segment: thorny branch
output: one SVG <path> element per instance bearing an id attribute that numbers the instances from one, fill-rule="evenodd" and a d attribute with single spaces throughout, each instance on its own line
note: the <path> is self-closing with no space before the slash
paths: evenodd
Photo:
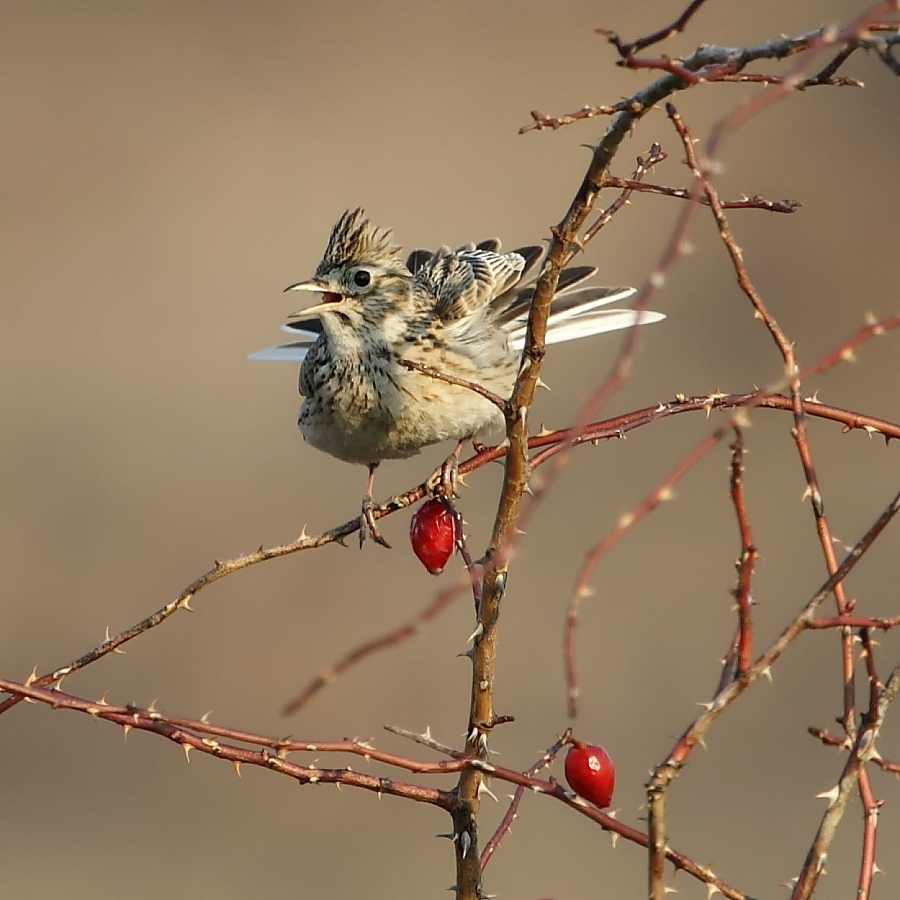
<path id="1" fill-rule="evenodd" d="M 525 788 L 555 797 L 608 830 L 649 849 L 650 895 L 656 900 L 665 896 L 664 862 L 670 862 L 732 899 L 746 896 L 668 845 L 665 792 L 720 713 L 771 667 L 805 630 L 838 628 L 842 634 L 843 739 L 814 731 L 821 740 L 848 748 L 848 759 L 793 892 L 796 898 L 810 897 L 834 832 L 854 788 L 858 789 L 867 818 L 858 891 L 867 897 L 874 865 L 875 822 L 879 806 L 869 787 L 866 762 L 880 763 L 873 746 L 888 706 L 900 688 L 900 667 L 880 688 L 868 629 L 896 627 L 900 620 L 858 616 L 843 592 L 843 580 L 900 509 L 900 493 L 839 565 L 806 433 L 807 416 L 817 416 L 888 438 L 900 436 L 899 425 L 801 397 L 801 378 L 836 364 L 862 342 L 900 324 L 900 316 L 871 323 L 805 372 L 799 370 L 792 345 L 752 284 L 723 211 L 746 208 L 791 213 L 799 204 L 752 198 L 721 202 L 709 176 L 723 138 L 786 93 L 820 85 L 859 85 L 835 73 L 857 49 L 872 50 L 890 71 L 899 75 L 897 24 L 875 20 L 900 10 L 897 0 L 880 3 L 843 29 L 820 29 L 743 48 L 701 47 L 684 59 L 641 59 L 634 54 L 685 29 L 705 0 L 693 0 L 671 25 L 626 44 L 613 32 L 599 29 L 618 50 L 622 66 L 665 73 L 630 98 L 608 106 L 589 107 L 555 120 L 532 112 L 533 124 L 521 130 L 552 128 L 600 115 L 612 116 L 567 213 L 556 227 L 534 297 L 520 375 L 509 402 L 483 392 L 508 414 L 508 447 L 486 448 L 459 466 L 463 474 L 505 456 L 505 477 L 490 546 L 484 559 L 477 627 L 471 649 L 472 687 L 465 748 L 433 764 L 385 753 L 360 742 L 300 742 L 269 738 L 144 710 L 79 699 L 60 690 L 63 679 L 169 619 L 205 587 L 241 569 L 277 557 L 342 541 L 359 527 L 357 517 L 315 537 L 302 533 L 296 541 L 216 564 L 164 607 L 64 666 L 21 683 L 0 678 L 0 689 L 10 694 L 0 705 L 1 714 L 24 699 L 79 711 L 125 728 L 149 731 L 180 745 L 188 757 L 192 749 L 234 763 L 265 767 L 303 783 L 345 784 L 438 806 L 452 814 L 457 870 L 456 897 L 471 900 L 483 899 L 482 871 L 511 823 Z M 565 736 L 524 773 L 496 766 L 486 760 L 490 729 L 509 719 L 493 714 L 497 630 L 510 550 L 523 517 L 533 513 L 546 488 L 524 509 L 523 499 L 532 471 L 578 445 L 608 439 L 675 414 L 716 408 L 739 410 L 674 468 L 672 474 L 592 552 L 579 578 L 574 595 L 582 597 L 595 561 L 639 519 L 668 497 L 668 490 L 700 457 L 735 429 L 747 409 L 774 408 L 792 412 L 793 432 L 829 577 L 762 656 L 751 660 L 750 583 L 756 553 L 743 496 L 743 447 L 739 430 L 732 448 L 731 495 L 742 538 L 736 588 L 739 625 L 719 691 L 703 713 L 686 729 L 648 783 L 649 831 L 646 835 L 589 806 L 554 782 L 534 778 L 566 742 Z M 641 310 L 683 250 L 685 234 L 698 206 L 710 208 L 743 290 L 782 355 L 788 396 L 770 391 L 685 398 L 601 422 L 590 421 L 627 376 L 636 341 L 635 328 L 628 333 L 610 375 L 585 408 L 574 428 L 529 437 L 527 419 L 543 360 L 549 307 L 560 271 L 636 190 L 687 200 L 667 248 L 639 294 L 636 306 Z M 672 94 L 706 82 L 754 81 L 769 86 L 715 126 L 702 155 L 695 152 L 688 128 L 670 105 L 669 114 L 681 139 L 695 183 L 688 189 L 649 184 L 643 178 L 665 155 L 656 144 L 627 181 L 609 175 L 610 164 L 639 120 Z M 300 752 L 342 752 L 421 774 L 460 773 L 456 790 L 445 791 L 353 771 L 294 764 L 285 757 Z M 360 647 L 319 678 L 297 702 L 305 703 L 321 686 L 371 652 L 398 643 L 440 612 L 470 581 L 469 577 L 442 593 L 410 623 Z M 513 801 L 496 833 L 479 853 L 476 821 L 485 775 L 517 785 Z M 855 721 L 853 629 L 861 629 L 869 691 L 868 711 Z M 426 494 L 424 483 L 387 501 L 374 511 L 377 519 L 409 506 Z M 623 193 L 590 229 L 583 228 L 603 187 L 615 187 Z M 785 75 L 745 73 L 752 61 L 797 57 Z M 837 51 L 819 73 L 804 77 L 815 54 Z M 815 618 L 828 593 L 836 596 L 837 616 Z M 570 704 L 578 690 L 570 677 Z M 571 647 L 565 656 L 574 671 Z"/>
<path id="2" fill-rule="evenodd" d="M 29 700 L 44 703 L 52 708 L 78 711 L 122 727 L 124 731 L 139 730 L 159 735 L 180 746 L 188 760 L 193 751 L 230 762 L 239 776 L 243 765 L 260 767 L 294 779 L 301 784 L 332 784 L 353 786 L 378 794 L 389 794 L 453 811 L 453 793 L 356 771 L 350 767 L 324 768 L 316 764 L 299 765 L 286 759 L 291 753 L 345 753 L 419 774 L 442 775 L 473 770 L 559 801 L 609 831 L 638 846 L 647 847 L 647 835 L 594 807 L 553 780 L 536 779 L 529 771 L 521 772 L 492 764 L 459 751 L 450 751 L 453 759 L 427 762 L 380 751 L 369 743 L 351 740 L 329 741 L 279 739 L 214 725 L 204 720 L 194 720 L 168 716 L 154 709 L 143 709 L 133 706 L 113 706 L 104 698 L 88 700 L 61 692 L 0 678 L 0 689 Z M 700 865 L 685 855 L 669 848 L 666 857 L 674 866 L 711 886 L 731 900 L 747 900 L 746 895 L 717 877 L 710 867 Z M 235 742 L 250 744 L 253 749 L 237 746 Z M 390 729 L 402 735 L 401 729 Z M 428 746 L 434 741 L 422 740 Z"/>
<path id="3" fill-rule="evenodd" d="M 751 609 L 752 605 L 751 586 L 755 563 L 758 556 L 758 550 L 753 539 L 745 497 L 744 484 L 744 437 L 740 428 L 736 427 L 734 440 L 731 446 L 732 453 L 731 464 L 730 493 L 737 521 L 742 551 L 735 563 L 738 574 L 738 580 L 733 592 L 738 616 L 738 622 L 734 637 L 725 656 L 717 693 L 723 689 L 729 682 L 746 671 L 750 664 L 752 637 Z"/>
<path id="4" fill-rule="evenodd" d="M 845 811 L 852 792 L 861 782 L 866 773 L 865 764 L 876 755 L 875 744 L 888 707 L 895 699 L 900 688 L 900 665 L 893 670 L 883 690 L 875 691 L 876 679 L 870 679 L 873 689 L 872 702 L 853 740 L 853 746 L 838 782 L 833 790 L 824 795 L 830 801 L 791 894 L 792 900 L 806 900 L 811 896 L 822 873 L 829 848 L 834 838 L 837 827 Z M 866 853 L 864 852 L 859 896 L 867 897 L 874 865 L 874 824 L 878 809 L 866 782 L 866 792 L 870 797 L 865 805 L 867 829 Z"/>
<path id="5" fill-rule="evenodd" d="M 844 558 L 835 571 L 762 655 L 739 677 L 718 693 L 679 738 L 665 760 L 657 766 L 647 786 L 651 858 L 649 870 L 652 900 L 664 897 L 666 892 L 662 864 L 664 860 L 662 850 L 666 845 L 666 791 L 674 779 L 679 775 L 694 747 L 702 743 L 712 724 L 744 691 L 760 677 L 768 673 L 773 665 L 813 620 L 820 605 L 844 580 L 900 510 L 900 493 L 897 493 L 879 517 Z"/>

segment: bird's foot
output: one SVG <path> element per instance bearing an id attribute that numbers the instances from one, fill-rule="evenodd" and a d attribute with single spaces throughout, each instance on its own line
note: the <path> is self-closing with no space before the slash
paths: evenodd
<path id="1" fill-rule="evenodd" d="M 429 492 L 436 497 L 441 497 L 449 501 L 459 496 L 457 486 L 464 483 L 459 472 L 458 460 L 461 444 L 432 474 L 426 481 L 426 486 Z"/>
<path id="2" fill-rule="evenodd" d="M 371 537 L 376 543 L 390 550 L 391 546 L 383 537 L 379 531 L 376 524 L 373 512 L 374 506 L 371 495 L 367 494 L 363 498 L 360 517 L 359 538 L 360 547 L 361 549 L 367 538 Z"/>

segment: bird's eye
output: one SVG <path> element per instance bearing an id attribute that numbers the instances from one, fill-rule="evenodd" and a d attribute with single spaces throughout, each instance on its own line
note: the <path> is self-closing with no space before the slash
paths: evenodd
<path id="1" fill-rule="evenodd" d="M 371 281 L 371 274 L 362 268 L 353 274 L 353 281 L 356 286 L 363 288 L 368 286 Z"/>

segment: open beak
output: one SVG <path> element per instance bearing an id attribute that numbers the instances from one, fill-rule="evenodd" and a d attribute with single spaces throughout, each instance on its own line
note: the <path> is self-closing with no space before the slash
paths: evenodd
<path id="1" fill-rule="evenodd" d="M 322 302 L 290 314 L 287 318 L 296 319 L 306 319 L 316 317 L 327 311 L 333 311 L 339 308 L 345 299 L 343 295 L 328 290 L 328 285 L 316 279 L 311 279 L 288 287 L 284 291 L 308 291 L 322 293 Z"/>

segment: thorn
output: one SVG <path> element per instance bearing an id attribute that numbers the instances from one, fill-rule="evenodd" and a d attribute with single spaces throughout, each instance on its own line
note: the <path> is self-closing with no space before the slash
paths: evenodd
<path id="1" fill-rule="evenodd" d="M 195 611 L 190 605 L 191 594 L 188 594 L 178 600 L 176 604 L 177 608 L 186 610 L 190 612 L 194 612 Z"/>
<path id="2" fill-rule="evenodd" d="M 479 795 L 483 793 L 491 797 L 494 801 L 500 803 L 497 797 L 488 787 L 483 779 L 479 784 L 478 791 Z"/>
<path id="3" fill-rule="evenodd" d="M 241 772 L 241 767 L 242 763 L 240 760 L 234 759 L 232 762 L 236 775 L 240 778 L 242 777 Z"/>
<path id="4" fill-rule="evenodd" d="M 189 764 L 190 760 L 190 752 L 194 749 L 192 745 L 186 742 L 181 745 L 184 752 L 186 760 Z"/>
<path id="5" fill-rule="evenodd" d="M 829 808 L 834 805 L 839 795 L 839 788 L 836 784 L 832 789 L 815 795 L 815 799 L 824 799 L 828 800 Z"/>
<path id="6" fill-rule="evenodd" d="M 480 639 L 484 632 L 484 628 L 483 623 L 479 622 L 476 627 L 472 634 L 468 638 L 466 643 L 472 643 L 478 639 Z"/>
<path id="7" fill-rule="evenodd" d="M 112 639 L 109 630 L 108 625 L 105 630 L 105 636 L 103 644 L 106 644 L 110 643 Z M 112 649 L 112 652 L 116 654 L 123 655 L 127 652 L 126 651 L 118 647 Z"/>
<path id="8" fill-rule="evenodd" d="M 30 687 L 34 682 L 38 680 L 37 670 L 35 665 L 30 674 L 27 678 L 24 683 L 26 687 Z"/>
<path id="9" fill-rule="evenodd" d="M 551 390 L 549 386 L 539 377 L 538 378 L 536 384 L 537 388 L 542 388 L 550 392 Z"/>
<path id="10" fill-rule="evenodd" d="M 214 710 L 209 710 L 201 716 L 200 721 L 205 724 L 209 724 L 209 718 Z"/>

